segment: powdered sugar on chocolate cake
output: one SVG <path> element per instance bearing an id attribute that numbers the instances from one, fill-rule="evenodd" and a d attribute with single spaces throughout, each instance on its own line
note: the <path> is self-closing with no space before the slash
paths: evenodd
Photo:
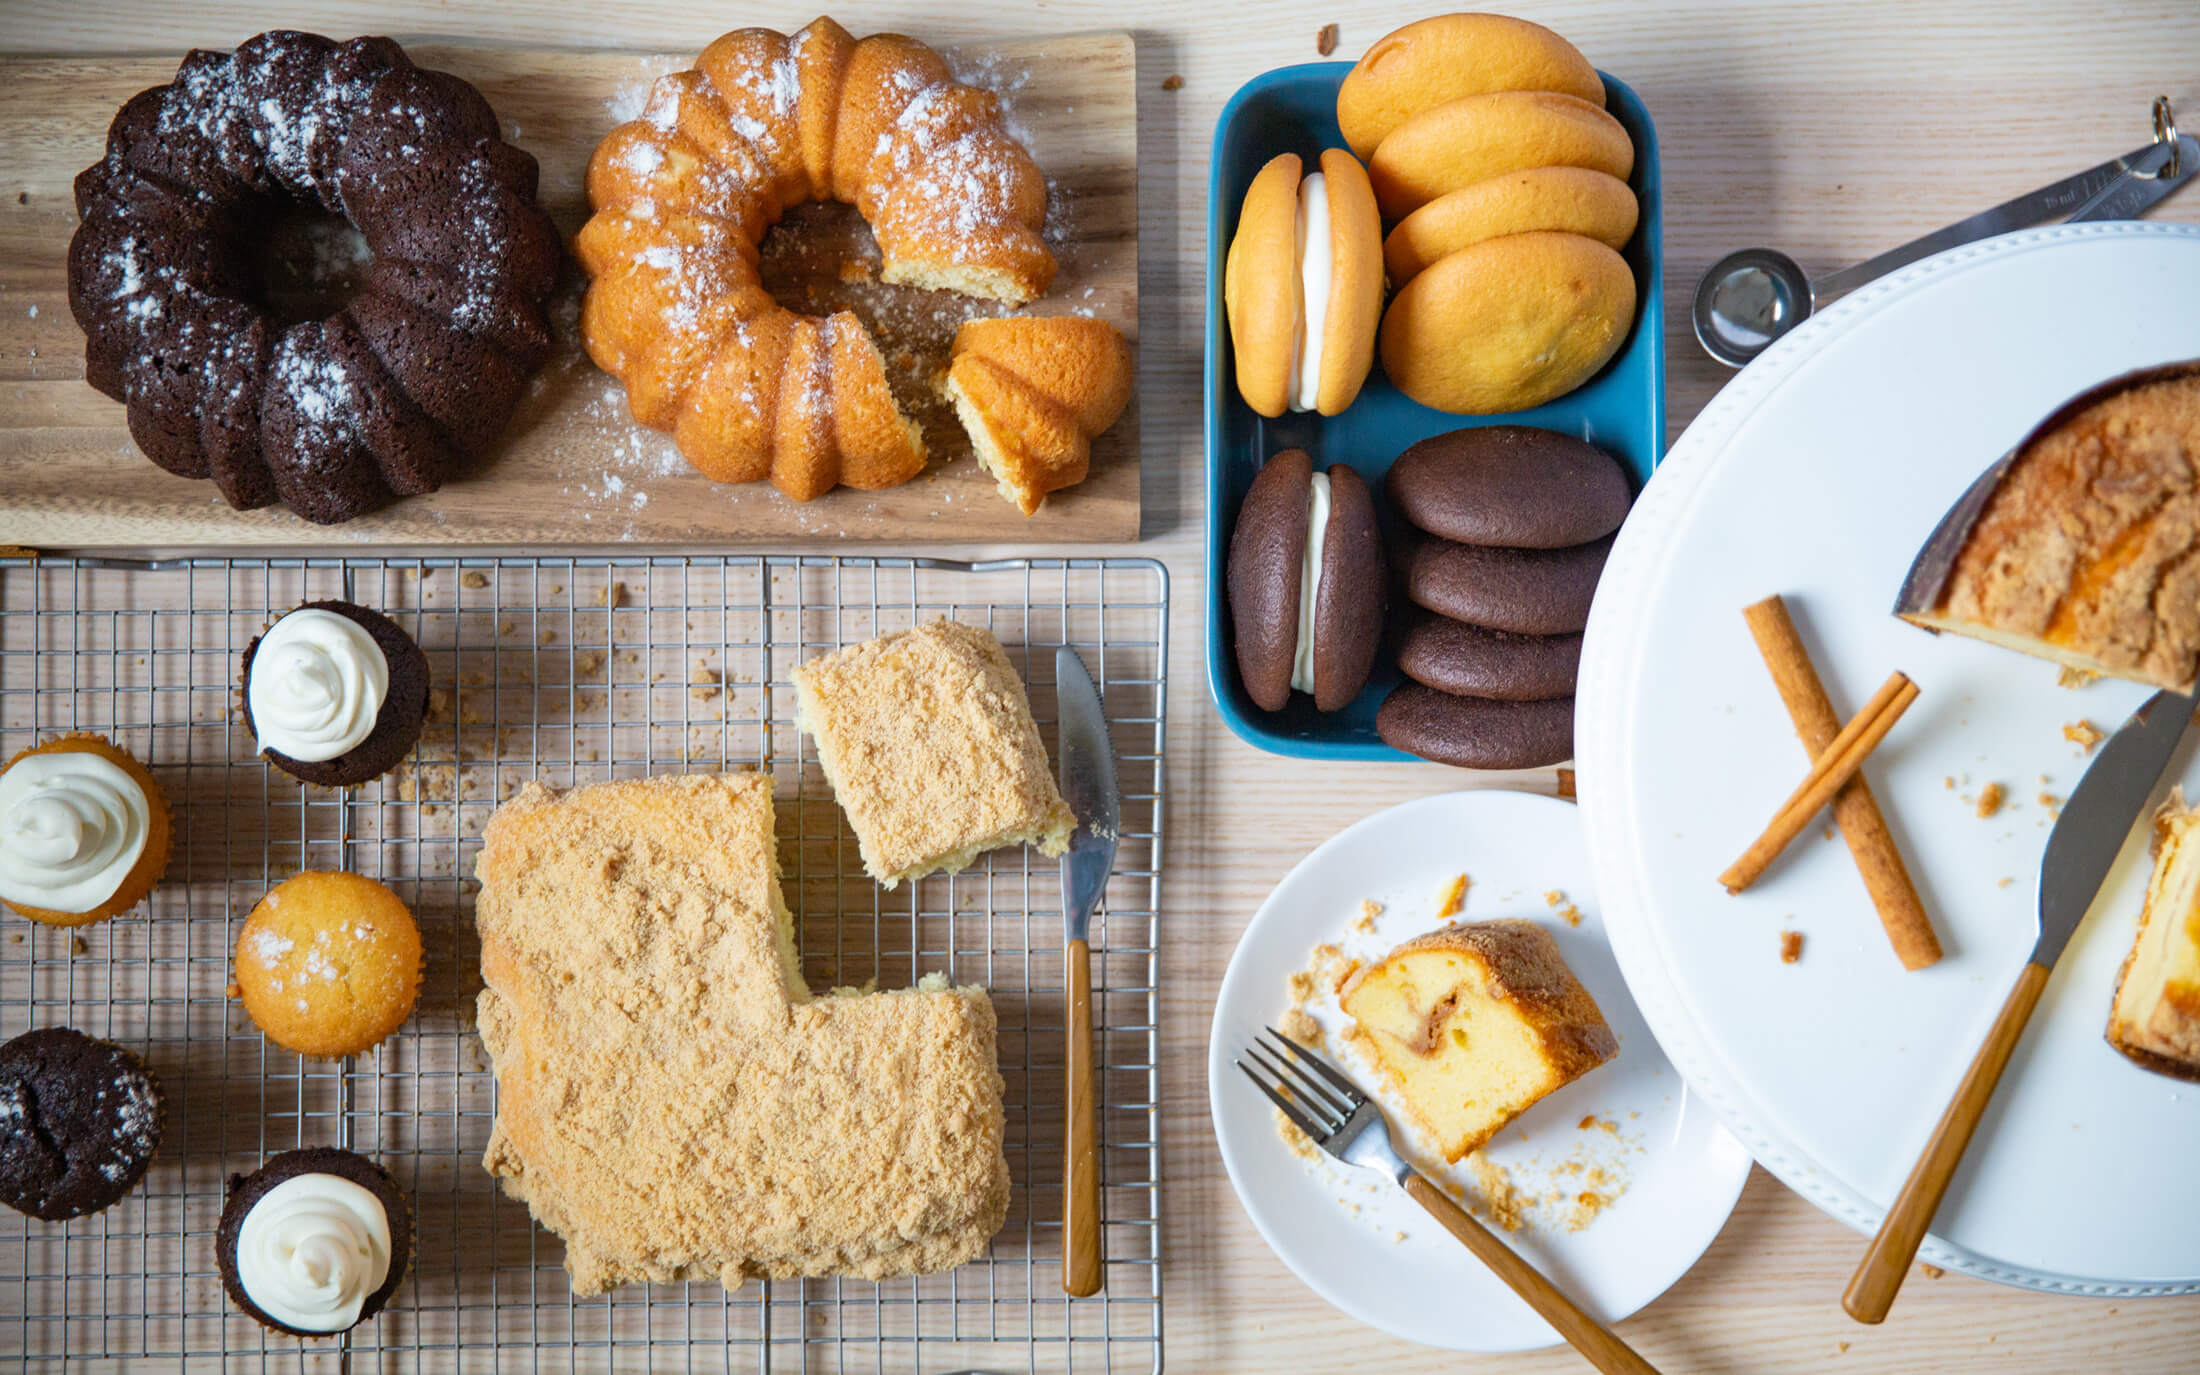
<path id="1" fill-rule="evenodd" d="M 127 405 L 133 437 L 151 460 L 179 476 L 212 478 L 230 504 L 244 509 L 280 500 L 315 523 L 347 521 L 404 494 L 433 490 L 492 441 L 549 350 L 542 306 L 560 262 L 557 234 L 536 202 L 534 159 L 500 140 L 495 116 L 470 85 L 414 66 L 393 41 L 270 31 L 229 53 L 193 51 L 170 85 L 139 94 L 116 115 L 102 160 L 76 179 L 80 225 L 70 250 L 70 303 L 87 336 L 86 380 Z M 269 233 L 303 207 L 344 217 L 357 232 L 306 236 L 312 257 L 359 286 L 326 318 L 287 319 L 252 287 Z"/>

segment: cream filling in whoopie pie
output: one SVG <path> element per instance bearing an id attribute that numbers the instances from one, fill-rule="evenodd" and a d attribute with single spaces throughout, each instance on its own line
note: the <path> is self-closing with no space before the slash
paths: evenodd
<path id="1" fill-rule="evenodd" d="M 1326 178 L 1320 171 L 1306 176 L 1297 189 L 1296 244 L 1303 303 L 1295 345 L 1295 377 L 1289 405 L 1294 411 L 1316 410 L 1321 381 L 1323 345 L 1334 284 L 1335 269 Z"/>
<path id="2" fill-rule="evenodd" d="M 1330 511 L 1330 477 L 1317 471 L 1311 476 L 1307 536 L 1301 563 L 1297 627 L 1291 681 L 1292 690 L 1314 694 L 1315 609 Z"/>

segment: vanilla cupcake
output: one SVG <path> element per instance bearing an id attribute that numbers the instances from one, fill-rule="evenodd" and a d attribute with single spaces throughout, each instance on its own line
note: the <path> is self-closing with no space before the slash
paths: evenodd
<path id="1" fill-rule="evenodd" d="M 414 1008 L 422 975 L 423 949 L 417 926 L 403 902 L 384 885 L 355 873 L 308 871 L 279 884 L 254 907 L 239 936 L 233 965 L 240 998 L 255 1023 L 270 1040 L 305 1056 L 337 1058 L 366 1052 L 401 1026 Z"/>
<path id="2" fill-rule="evenodd" d="M 0 773 L 0 902 L 25 916 L 50 925 L 75 926 L 96 922 L 129 909 L 148 895 L 165 870 L 173 843 L 170 813 L 165 794 L 142 764 L 99 735 L 72 732 L 17 754 Z"/>
<path id="3" fill-rule="evenodd" d="M 429 689 L 428 661 L 415 641 L 385 615 L 342 600 L 309 602 L 279 618 L 245 649 L 241 674 L 246 722 L 261 752 L 274 765 L 303 782 L 346 788 L 368 781 L 396 766 L 415 747 L 424 721 Z"/>
<path id="4" fill-rule="evenodd" d="M 411 1261 L 413 1227 L 409 1201 L 396 1181 L 376 1161 L 340 1148 L 316 1147 L 279 1153 L 249 1176 L 231 1175 L 215 1241 L 217 1266 L 226 1292 L 237 1308 L 270 1330 L 307 1338 L 336 1336 L 381 1313 L 400 1286 Z"/>

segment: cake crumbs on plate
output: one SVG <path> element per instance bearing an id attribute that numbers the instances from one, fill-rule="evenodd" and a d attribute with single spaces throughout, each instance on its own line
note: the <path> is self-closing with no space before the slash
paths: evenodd
<path id="1" fill-rule="evenodd" d="M 1989 782 L 1979 793 L 1975 807 L 1976 816 L 1981 819 L 1990 819 L 1999 813 L 2006 798 L 2006 789 L 1999 782 Z"/>
<path id="2" fill-rule="evenodd" d="M 1369 899 L 1362 899 L 1358 906 L 1358 914 L 1349 929 L 1356 933 L 1373 934 L 1376 921 L 1385 910 L 1383 904 Z"/>
<path id="3" fill-rule="evenodd" d="M 1478 1150 L 1468 1157 L 1468 1163 L 1473 1173 L 1482 1206 L 1492 1224 L 1509 1233 L 1518 1231 L 1525 1225 L 1527 1204 L 1517 1191 L 1508 1172 Z"/>
<path id="4" fill-rule="evenodd" d="M 1272 1109 L 1277 1133 L 1293 1153 L 1303 1159 L 1318 1162 L 1324 1158 L 1320 1149 L 1280 1108 Z"/>
<path id="5" fill-rule="evenodd" d="M 2086 754 L 2090 754 L 2105 737 L 2105 733 L 2097 727 L 2088 719 L 2081 718 L 2078 722 L 2063 725 L 2062 732 L 2064 739 L 2072 743 L 2080 745 Z"/>
<path id="6" fill-rule="evenodd" d="M 2062 806 L 2062 799 L 2052 792 L 2043 791 L 2038 794 L 2037 800 L 2040 806 L 2046 809 L 2051 820 L 2059 819 Z"/>
<path id="7" fill-rule="evenodd" d="M 1283 1014 L 1278 1029 L 1283 1036 L 1295 1043 L 1311 1048 L 1318 1048 L 1323 1044 L 1324 1034 L 1321 1024 L 1301 1007 L 1292 1007 Z"/>
<path id="8" fill-rule="evenodd" d="M 1783 930 L 1780 934 L 1780 958 L 1783 963 L 1792 964 L 1797 963 L 1801 957 L 1804 941 L 1802 933 L 1792 930 Z"/>
<path id="9" fill-rule="evenodd" d="M 2057 680 L 2058 686 L 2067 689 L 2076 689 L 2085 687 L 2097 680 L 2100 675 L 2095 671 L 2067 665 L 2060 668 Z"/>
<path id="10" fill-rule="evenodd" d="M 1445 919 L 1454 916 L 1462 910 L 1466 894 L 1471 882 L 1468 875 L 1461 873 L 1452 880 L 1446 889 L 1436 914 L 1438 919 Z"/>

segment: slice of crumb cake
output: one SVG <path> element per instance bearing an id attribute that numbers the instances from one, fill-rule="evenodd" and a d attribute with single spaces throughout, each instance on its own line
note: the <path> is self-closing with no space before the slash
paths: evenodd
<path id="1" fill-rule="evenodd" d="M 1059 795 L 1021 680 L 992 632 L 953 620 L 940 619 L 815 658 L 793 670 L 801 728 L 813 737 L 824 773 L 856 833 L 866 871 L 887 889 L 930 873 L 961 870 L 986 851 L 1028 842 L 1048 856 L 1063 854 L 1077 821 Z"/>
<path id="2" fill-rule="evenodd" d="M 1351 977 L 1340 993 L 1340 1006 L 1356 1021 L 1348 1036 L 1373 1058 L 1414 1118 L 1451 1162 L 1479 1148 L 1534 1103 L 1616 1055 L 1617 1043 L 1594 1001 L 1565 964 L 1551 933 L 1533 920 L 1504 919 L 1453 924 L 1415 938 Z"/>
<path id="3" fill-rule="evenodd" d="M 497 1079 L 497 1108 L 483 1165 L 564 1242 L 574 1294 L 588 1296 L 626 1283 L 837 1275 L 871 1278 L 937 1272 L 976 1258 L 1004 1221 L 1010 1189 L 994 1011 L 982 988 L 950 988 L 935 974 L 912 990 L 811 996 L 800 975 L 779 883 L 769 775 L 741 773 L 612 781 L 557 794 L 532 781 L 490 818 L 478 864 L 482 981 L 476 1020 Z"/>

